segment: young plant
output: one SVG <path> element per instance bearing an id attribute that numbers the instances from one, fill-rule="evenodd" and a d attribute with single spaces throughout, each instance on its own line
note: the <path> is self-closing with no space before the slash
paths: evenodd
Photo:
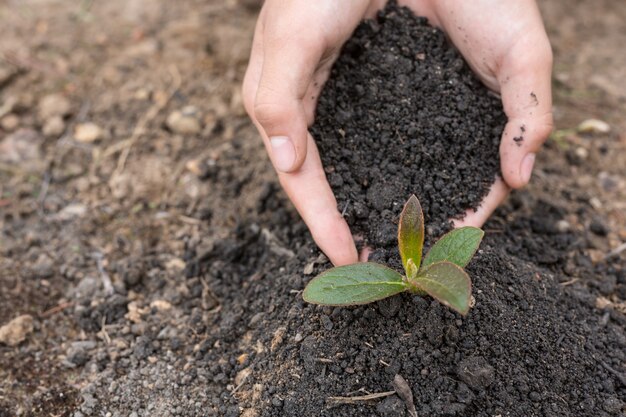
<path id="1" fill-rule="evenodd" d="M 471 280 L 463 268 L 468 264 L 478 248 L 484 234 L 481 229 L 473 227 L 464 227 L 453 230 L 445 235 L 432 246 L 422 261 L 422 253 L 424 241 L 424 220 L 421 206 L 416 196 L 412 195 L 406 204 L 400 216 L 398 230 L 398 244 L 405 276 L 383 265 L 371 262 L 361 263 L 332 268 L 322 273 L 309 282 L 303 293 L 303 299 L 310 303 L 335 306 L 344 306 L 364 304 L 380 300 L 405 291 L 422 295 L 426 294 L 463 315 L 468 314 L 471 294 Z"/>

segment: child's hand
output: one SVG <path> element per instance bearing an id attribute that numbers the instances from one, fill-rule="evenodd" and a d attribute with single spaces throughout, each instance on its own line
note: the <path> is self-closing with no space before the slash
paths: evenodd
<path id="1" fill-rule="evenodd" d="M 316 242 L 336 266 L 357 262 L 357 252 L 348 225 L 337 210 L 336 201 L 325 176 L 316 146 L 306 127 L 312 123 L 318 95 L 328 76 L 329 71 L 343 44 L 368 12 L 369 2 L 360 0 L 266 0 L 257 22 L 250 61 L 243 87 L 244 100 L 247 110 L 260 132 L 283 187 L 309 228 Z"/>
<path id="2" fill-rule="evenodd" d="M 336 201 L 327 182 L 315 144 L 307 129 L 312 122 L 317 98 L 341 47 L 362 19 L 371 16 L 385 4 L 380 0 L 266 0 L 257 23 L 249 66 L 245 77 L 243 89 L 246 108 L 262 136 L 282 185 L 309 228 L 316 242 L 336 266 L 356 262 L 357 254 L 349 228 L 337 210 Z M 550 132 L 552 125 L 550 80 L 552 64 L 552 53 L 536 4 L 530 0 L 476 0 L 468 3 L 458 0 L 415 0 L 401 3 L 409 6 L 419 15 L 427 16 L 431 23 L 442 28 L 488 87 L 501 93 L 508 120 L 500 148 L 504 181 L 497 182 L 477 213 L 469 213 L 463 223 L 480 226 L 507 195 L 509 187 L 519 188 L 528 182 L 536 153 Z M 513 137 L 524 137 L 523 141 L 513 141 Z"/>

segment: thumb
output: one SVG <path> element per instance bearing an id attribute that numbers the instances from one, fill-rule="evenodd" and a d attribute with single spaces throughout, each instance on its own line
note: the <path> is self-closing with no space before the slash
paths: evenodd
<path id="1" fill-rule="evenodd" d="M 308 39 L 302 35 L 298 36 L 296 30 L 282 29 L 280 27 L 272 29 L 272 33 L 265 33 L 264 49 L 262 58 L 263 62 L 253 108 L 253 116 L 260 127 L 273 164 L 277 171 L 287 173 L 297 171 L 303 164 L 307 151 L 307 136 L 308 132 L 307 117 L 303 101 L 323 52 L 323 44 L 315 39 Z"/>
<path id="2" fill-rule="evenodd" d="M 504 180 L 511 188 L 521 188 L 529 182 L 534 164 L 536 154 L 549 135 L 553 126 L 551 88 L 552 52 L 545 32 L 526 39 L 520 40 L 503 61 L 498 78 L 501 86 L 502 100 L 508 119 L 500 145 L 501 167 Z"/>

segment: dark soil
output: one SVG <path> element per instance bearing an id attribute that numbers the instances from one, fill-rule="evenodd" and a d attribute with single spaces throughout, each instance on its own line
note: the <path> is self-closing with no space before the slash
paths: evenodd
<path id="1" fill-rule="evenodd" d="M 263 311 L 263 329 L 254 332 L 253 340 L 260 340 L 263 346 L 274 346 L 277 333 L 286 341 L 268 352 L 254 355 L 254 382 L 263 384 L 266 406 L 261 408 L 263 416 L 357 416 L 370 415 L 391 416 L 406 415 L 404 406 L 397 411 L 396 399 L 385 400 L 376 405 L 360 403 L 332 408 L 326 398 L 335 396 L 387 391 L 395 374 L 400 373 L 411 385 L 419 415 L 434 416 L 597 416 L 620 415 L 626 396 L 626 387 L 613 370 L 626 360 L 626 320 L 620 312 L 595 310 L 595 297 L 586 291 L 565 289 L 559 283 L 564 277 L 508 254 L 516 246 L 509 243 L 513 234 L 526 243 L 539 240 L 547 244 L 553 239 L 574 242 L 578 237 L 565 233 L 545 239 L 534 235 L 528 230 L 521 233 L 518 228 L 527 219 L 519 219 L 501 233 L 488 235 L 479 255 L 467 269 L 473 278 L 476 304 L 467 318 L 462 318 L 436 302 L 415 296 L 402 295 L 372 305 L 355 308 L 322 308 L 304 304 L 293 290 L 302 288 L 301 271 L 306 262 L 296 259 L 290 261 L 284 274 L 266 274 L 272 285 L 268 290 L 260 282 L 257 290 L 248 289 L 256 301 L 251 312 Z M 218 341 L 225 335 L 214 335 Z M 221 356 L 209 357 L 215 362 Z"/>
<path id="2" fill-rule="evenodd" d="M 500 99 L 480 82 L 457 51 L 447 40 L 443 32 L 429 25 L 426 19 L 417 17 L 409 10 L 391 1 L 377 17 L 361 24 L 347 43 L 336 62 L 320 97 L 312 132 L 320 149 L 321 157 L 340 209 L 344 211 L 353 231 L 363 234 L 373 247 L 388 247 L 395 244 L 392 224 L 409 195 L 416 194 L 421 201 L 431 233 L 439 235 L 449 227 L 449 218 L 461 218 L 467 210 L 476 208 L 500 172 L 499 143 L 506 120 Z"/>
<path id="3" fill-rule="evenodd" d="M 33 316 L 34 329 L 19 346 L 0 345 L 0 416 L 131 417 L 165 416 L 302 417 L 408 416 L 405 403 L 397 396 L 336 406 L 329 398 L 391 391 L 395 373 L 407 380 L 419 416 L 624 416 L 626 397 L 626 255 L 615 251 L 626 239 L 626 136 L 619 131 L 624 109 L 590 92 L 585 72 L 620 82 L 623 77 L 608 65 L 591 66 L 578 47 L 621 56 L 625 11 L 610 3 L 584 0 L 573 10 L 569 2 L 547 1 L 539 5 L 552 11 L 548 27 L 564 32 L 555 44 L 556 57 L 569 53 L 575 65 L 558 71 L 559 78 L 573 84 L 560 88 L 556 116 L 562 130 L 540 152 L 531 186 L 513 195 L 485 226 L 486 238 L 476 259 L 467 267 L 474 281 L 476 305 L 465 319 L 429 299 L 404 295 L 359 308 L 320 308 L 303 303 L 300 292 L 309 279 L 329 266 L 279 187 L 258 135 L 242 109 L 240 87 L 257 11 L 234 2 L 154 1 L 155 7 L 142 7 L 141 0 L 82 3 L 43 1 L 0 4 L 3 35 L 0 39 L 0 113 L 0 144 L 23 128 L 44 136 L 19 144 L 31 149 L 27 159 L 0 163 L 0 327 L 23 313 Z M 394 214 L 412 191 L 419 195 L 436 229 L 446 228 L 445 206 L 434 207 L 441 190 L 404 189 L 390 195 L 388 203 L 368 198 L 368 187 L 350 183 L 364 170 L 345 161 L 337 176 L 352 193 L 347 212 L 355 228 L 379 227 L 386 248 L 395 245 Z M 168 115 L 194 105 L 202 126 L 196 133 L 174 133 L 167 123 Z M 43 129 L 53 119 L 39 108 L 50 93 L 70 102 L 62 117 L 63 133 Z M 132 145 L 124 169 L 118 170 L 120 154 L 136 126 L 175 88 L 174 96 L 147 124 L 144 133 Z M 73 139 L 74 123 L 94 122 L 106 132 L 99 140 L 87 144 Z M 576 123 L 590 116 L 608 121 L 613 131 L 596 135 L 575 133 Z M 484 90 L 478 88 L 466 100 L 484 100 Z M 369 214 L 358 218 L 355 201 Z M 174 84 L 176 67 L 182 79 L 179 87 Z M 420 116 L 406 118 L 430 126 Z"/>

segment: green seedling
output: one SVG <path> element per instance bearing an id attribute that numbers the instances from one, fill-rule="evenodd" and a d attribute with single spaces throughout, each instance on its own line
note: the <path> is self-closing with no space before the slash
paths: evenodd
<path id="1" fill-rule="evenodd" d="M 456 229 L 446 234 L 432 246 L 422 261 L 422 253 L 424 241 L 424 219 L 421 206 L 416 196 L 412 195 L 406 204 L 400 216 L 398 230 L 398 244 L 405 275 L 378 263 L 368 262 L 332 268 L 322 273 L 309 282 L 303 293 L 303 299 L 310 303 L 334 306 L 347 306 L 365 304 L 386 298 L 405 291 L 422 295 L 426 294 L 463 315 L 469 312 L 471 293 L 471 280 L 463 268 L 468 264 L 478 248 L 484 234 L 481 229 L 473 227 L 464 227 Z"/>

